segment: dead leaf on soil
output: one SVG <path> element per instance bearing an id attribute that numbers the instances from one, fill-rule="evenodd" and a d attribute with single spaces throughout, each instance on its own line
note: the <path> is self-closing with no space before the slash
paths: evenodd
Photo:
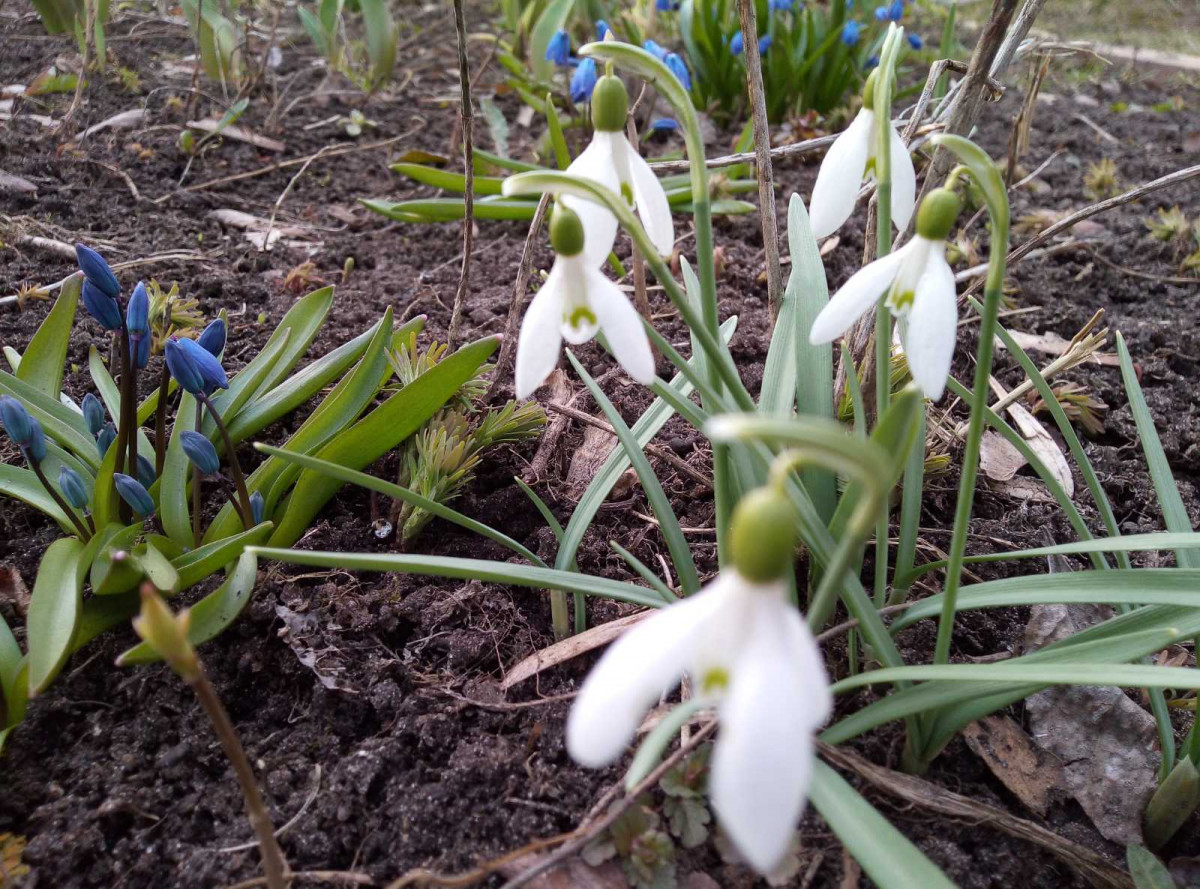
<path id="1" fill-rule="evenodd" d="M 1034 351 L 1057 356 L 1065 354 L 1072 344 L 1072 340 L 1065 339 L 1055 332 L 1050 331 L 1040 334 L 1034 334 L 1020 331 L 1010 330 L 1009 334 L 1020 347 L 1027 352 Z M 1119 366 L 1119 357 L 1113 353 L 1092 352 L 1091 359 L 1097 363 L 1106 366 Z M 995 341 L 996 348 L 1002 350 L 1006 347 L 998 336 Z"/>
<path id="2" fill-rule="evenodd" d="M 335 647 L 326 644 L 321 632 L 321 623 L 316 615 L 300 613 L 278 603 L 275 610 L 285 625 L 277 633 L 292 649 L 301 663 L 310 669 L 326 689 L 358 695 L 359 690 L 344 682 L 342 678 L 346 673 L 346 667 L 340 663 L 340 651 Z"/>
<path id="3" fill-rule="evenodd" d="M 995 481 L 1007 481 L 1013 478 L 1019 469 L 1026 464 L 1025 459 L 1014 445 L 992 430 L 988 430 L 983 435 L 980 445 L 980 466 L 986 477 Z"/>
<path id="4" fill-rule="evenodd" d="M 525 658 L 506 674 L 501 685 L 502 690 L 506 690 L 546 669 L 603 646 L 614 640 L 627 629 L 651 614 L 654 610 L 646 610 L 590 628 L 584 632 L 564 639 Z"/>
<path id="5" fill-rule="evenodd" d="M 531 889 L 629 889 L 629 884 L 619 864 L 615 861 L 607 861 L 597 867 L 592 867 L 579 858 L 573 857 L 534 878 L 526 884 Z M 510 879 L 537 865 L 542 855 L 528 854 L 506 863 L 500 872 Z"/>
<path id="6" fill-rule="evenodd" d="M 988 767 L 993 773 L 1027 808 L 1044 818 L 1050 804 L 1067 792 L 1062 764 L 1055 756 L 1036 744 L 1030 736 L 1012 719 L 1006 716 L 989 716 L 968 725 L 963 731 L 967 745 Z"/>
<path id="7" fill-rule="evenodd" d="M 0 565 L 0 600 L 6 601 L 13 605 L 18 614 L 23 617 L 27 613 L 30 601 L 30 594 L 19 572 L 13 567 L 9 565 Z"/>
<path id="8" fill-rule="evenodd" d="M 6 192 L 20 194 L 32 194 L 36 195 L 37 190 L 37 186 L 28 180 L 16 175 L 0 170 L 0 192 Z"/>
<path id="9" fill-rule="evenodd" d="M 221 129 L 219 120 L 210 119 L 187 121 L 186 127 L 208 133 L 219 133 L 222 137 L 244 142 L 264 150 L 280 153 L 286 150 L 285 143 L 253 132 L 236 124 L 230 124 Z"/>
<path id="10" fill-rule="evenodd" d="M 1066 786 L 1105 839 L 1121 844 L 1142 843 L 1142 814 L 1156 787 L 1160 754 L 1157 749 L 1157 734 L 1153 718 L 1119 688 L 1109 686 L 1052 687 L 1030 696 L 1025 703 L 1034 740 L 1062 761 Z M 1090 604 L 1070 605 L 1032 605 L 1024 648 L 1030 652 L 1091 626 L 1111 616 L 1110 607 Z M 1064 559 L 1051 560 L 1050 572 L 1069 570 Z"/>
<path id="11" fill-rule="evenodd" d="M 133 108 L 110 117 L 86 129 L 79 138 L 85 139 L 94 134 L 107 129 L 126 129 L 141 126 L 145 119 L 145 108 Z"/>
<path id="12" fill-rule="evenodd" d="M 312 247 L 314 242 L 298 239 L 311 235 L 311 229 L 301 226 L 282 224 L 277 221 L 273 227 L 270 220 L 237 210 L 224 208 L 210 211 L 209 216 L 217 220 L 220 224 L 241 230 L 245 233 L 244 238 L 261 250 L 265 240 L 268 250 L 283 238 L 289 238 L 283 243 L 289 247 Z"/>

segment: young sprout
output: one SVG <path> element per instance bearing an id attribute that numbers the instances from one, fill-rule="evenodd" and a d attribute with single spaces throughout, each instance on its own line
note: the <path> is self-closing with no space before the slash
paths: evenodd
<path id="1" fill-rule="evenodd" d="M 647 385 L 655 378 L 654 360 L 641 317 L 617 285 L 605 277 L 585 253 L 585 224 L 576 212 L 561 202 L 553 210 L 550 225 L 550 238 L 557 257 L 544 285 L 531 302 L 521 325 L 516 355 L 515 386 L 517 399 L 528 397 L 557 365 L 563 339 L 572 344 L 585 343 L 602 330 L 618 363 L 638 382 Z"/>
<path id="2" fill-rule="evenodd" d="M 674 247 L 674 230 L 669 203 L 663 187 L 646 162 L 629 142 L 625 134 L 628 94 L 623 82 L 615 75 L 606 75 L 597 81 L 592 100 L 592 115 L 596 130 L 591 143 L 568 167 L 566 172 L 594 181 L 622 195 L 629 204 L 636 209 L 655 249 L 663 256 L 670 255 Z M 617 222 L 612 213 L 598 203 L 569 195 L 561 198 L 561 203 L 575 212 L 583 222 L 587 261 L 595 266 L 602 264 L 610 252 L 617 233 Z"/>
<path id="3" fill-rule="evenodd" d="M 788 600 L 785 578 L 792 565 L 796 543 L 795 518 L 785 493 L 770 485 L 745 496 L 735 508 L 731 523 L 730 565 L 702 591 L 658 612 L 625 634 L 606 652 L 586 680 L 572 708 L 567 725 L 567 750 L 580 763 L 597 768 L 618 758 L 636 731 L 646 711 L 686 672 L 692 679 L 694 695 L 717 709 L 722 729 L 714 748 L 709 785 L 714 808 L 726 832 L 749 863 L 761 873 L 770 873 L 787 853 L 805 803 L 813 759 L 813 732 L 828 718 L 832 702 L 821 652 L 800 614 Z"/>
<path id="4" fill-rule="evenodd" d="M 1117 194 L 1120 190 L 1117 168 L 1114 161 L 1108 158 L 1104 158 L 1089 166 L 1084 177 L 1084 194 L 1094 200 L 1100 200 Z"/>
<path id="5" fill-rule="evenodd" d="M 950 368 L 957 332 L 956 288 L 954 275 L 945 257 L 946 239 L 953 227 L 961 205 L 957 196 L 948 188 L 934 189 L 924 200 L 918 217 L 915 236 L 900 249 L 865 266 L 849 279 L 820 312 L 811 328 L 810 341 L 814 344 L 829 343 L 848 329 L 858 317 L 875 305 L 880 296 L 886 294 L 886 306 L 899 321 L 898 330 L 913 378 L 927 397 L 936 400 L 941 397 Z"/>
<path id="6" fill-rule="evenodd" d="M 915 172 L 909 152 L 890 121 L 877 121 L 874 109 L 874 87 L 877 73 L 871 72 L 864 89 L 862 107 L 850 125 L 830 147 L 822 163 L 813 189 L 810 212 L 813 235 L 818 239 L 830 235 L 844 224 L 853 211 L 861 184 L 874 178 L 875 156 L 879 126 L 887 127 L 891 148 L 891 214 L 893 223 L 900 231 L 906 227 L 912 214 L 916 195 Z M 857 29 L 852 38 L 857 43 Z M 845 43 L 847 35 L 845 30 L 842 37 Z"/>

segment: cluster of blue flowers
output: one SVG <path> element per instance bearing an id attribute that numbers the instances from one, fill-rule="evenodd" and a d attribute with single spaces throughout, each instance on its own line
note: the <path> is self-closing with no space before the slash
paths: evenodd
<path id="1" fill-rule="evenodd" d="M 584 103 L 589 101 L 600 75 L 595 61 L 590 58 L 579 59 L 571 55 L 570 34 L 565 30 L 559 30 L 551 37 L 544 58 L 557 66 L 574 68 L 569 84 L 569 91 L 572 103 Z M 686 89 L 691 90 L 691 73 L 680 55 L 664 48 L 651 39 L 644 42 L 644 48 L 659 58 L 677 78 Z M 596 39 L 601 42 L 612 31 L 605 20 L 598 20 L 595 24 Z M 659 9 L 664 8 L 660 0 Z"/>

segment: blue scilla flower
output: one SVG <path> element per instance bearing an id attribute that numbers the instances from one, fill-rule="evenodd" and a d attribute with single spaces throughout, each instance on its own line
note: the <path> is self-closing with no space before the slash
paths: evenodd
<path id="1" fill-rule="evenodd" d="M 864 63 L 864 70 L 870 71 L 878 66 L 880 60 L 878 54 L 872 54 Z"/>
<path id="2" fill-rule="evenodd" d="M 794 6 L 794 0 L 769 0 L 769 9 L 776 12 L 789 11 L 793 10 Z"/>
<path id="3" fill-rule="evenodd" d="M 64 464 L 60 469 L 58 481 L 60 489 L 65 500 L 75 509 L 84 509 L 88 502 L 88 493 L 82 478 L 74 469 Z"/>
<path id="4" fill-rule="evenodd" d="M 90 433 L 94 436 L 99 435 L 107 420 L 106 409 L 100 400 L 92 393 L 87 393 L 82 400 L 82 410 L 86 425 Z"/>
<path id="5" fill-rule="evenodd" d="M 903 17 L 905 10 L 905 5 L 903 0 L 892 0 L 888 7 L 888 20 L 895 22 L 899 22 Z"/>
<path id="6" fill-rule="evenodd" d="M 0 423 L 11 439 L 23 452 L 27 460 L 40 463 L 45 457 L 46 450 L 44 433 L 40 424 L 28 411 L 20 401 L 10 396 L 0 396 Z"/>
<path id="7" fill-rule="evenodd" d="M 181 446 L 190 461 L 202 474 L 209 475 L 215 474 L 219 469 L 219 460 L 216 450 L 208 438 L 199 432 L 191 431 L 181 433 Z"/>
<path id="8" fill-rule="evenodd" d="M 90 279 L 85 277 L 82 289 L 82 300 L 87 311 L 107 330 L 112 331 L 118 330 L 122 327 L 123 321 L 117 300 L 106 293 Z"/>
<path id="9" fill-rule="evenodd" d="M 730 41 L 729 47 L 732 54 L 735 55 L 741 55 L 744 50 L 744 38 L 742 33 L 740 30 L 734 34 Z"/>
<path id="10" fill-rule="evenodd" d="M 664 60 L 667 67 L 687 90 L 691 90 L 691 80 L 690 73 L 685 62 L 677 53 L 672 52 L 667 54 Z"/>
<path id="11" fill-rule="evenodd" d="M 580 62 L 571 79 L 569 88 L 571 100 L 576 103 L 589 101 L 598 79 L 596 63 L 593 58 L 585 58 Z"/>
<path id="12" fill-rule="evenodd" d="M 923 38 L 919 35 L 914 33 L 909 33 L 907 36 L 907 40 L 910 46 L 915 50 L 921 50 L 924 46 Z"/>
<path id="13" fill-rule="evenodd" d="M 856 21 L 846 21 L 843 26 L 841 36 L 841 41 L 846 45 L 852 47 L 858 44 L 860 38 L 861 24 Z"/>
<path id="14" fill-rule="evenodd" d="M 566 66 L 570 55 L 570 40 L 568 32 L 560 29 L 551 38 L 547 45 L 545 60 L 560 66 Z"/>
<path id="15" fill-rule="evenodd" d="M 655 132 L 673 132 L 679 129 L 679 124 L 675 119 L 669 118 L 657 118 L 650 125 L 651 130 Z"/>
<path id="16" fill-rule="evenodd" d="M 670 52 L 655 41 L 648 39 L 643 44 L 643 48 L 655 56 L 661 61 L 665 61 Z"/>
<path id="17" fill-rule="evenodd" d="M 217 388 L 228 389 L 228 379 L 218 360 L 193 340 L 179 338 L 172 336 L 165 345 L 165 357 L 170 374 L 182 388 L 194 395 L 202 394 L 206 395 Z"/>
<path id="18" fill-rule="evenodd" d="M 108 264 L 98 252 L 93 249 L 77 242 L 75 249 L 77 262 L 86 279 L 96 288 L 113 300 L 117 299 L 120 295 L 120 286 L 114 274 Z"/>
<path id="19" fill-rule="evenodd" d="M 149 335 L 149 322 L 148 318 L 149 306 L 148 294 L 144 283 L 139 281 L 129 300 L 126 313 L 126 328 L 128 332 L 134 365 L 140 369 L 145 367 L 148 362 L 151 339 Z"/>
<path id="20" fill-rule="evenodd" d="M 145 487 L 137 480 L 128 475 L 121 473 L 113 473 L 113 481 L 118 493 L 122 499 L 139 517 L 144 518 L 153 514 L 155 510 L 153 501 Z"/>
<path id="21" fill-rule="evenodd" d="M 611 29 L 607 22 L 602 19 L 596 20 L 595 27 L 596 38 L 599 42 L 605 40 L 607 34 Z"/>
<path id="22" fill-rule="evenodd" d="M 675 11 L 679 9 L 681 5 L 680 0 L 656 0 L 656 7 L 658 11 Z"/>
<path id="23" fill-rule="evenodd" d="M 773 43 L 773 37 L 769 34 L 768 34 L 761 37 L 758 42 L 759 55 L 765 55 Z"/>
<path id="24" fill-rule="evenodd" d="M 888 20 L 889 14 L 888 7 L 884 6 L 879 6 L 874 9 L 874 16 L 877 21 L 883 22 Z"/>
<path id="25" fill-rule="evenodd" d="M 196 341 L 201 346 L 213 356 L 219 358 L 225 346 L 227 333 L 225 320 L 218 318 L 208 324 Z"/>
<path id="26" fill-rule="evenodd" d="M 96 440 L 97 450 L 100 458 L 103 459 L 115 440 L 117 435 L 116 430 L 112 423 L 107 423 L 97 436 Z"/>
<path id="27" fill-rule="evenodd" d="M 250 494 L 249 500 L 251 508 L 252 518 L 256 525 L 263 522 L 265 510 L 265 502 L 263 496 L 260 491 L 255 491 Z"/>
<path id="28" fill-rule="evenodd" d="M 137 459 L 137 476 L 140 483 L 148 489 L 153 485 L 156 479 L 156 474 L 154 465 L 144 454 L 138 454 Z"/>

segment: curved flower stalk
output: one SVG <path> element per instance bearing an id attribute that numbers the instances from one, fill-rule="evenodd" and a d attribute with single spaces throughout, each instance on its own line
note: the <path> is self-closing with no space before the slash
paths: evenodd
<path id="1" fill-rule="evenodd" d="M 953 226 L 961 205 L 956 195 L 947 188 L 934 189 L 924 200 L 918 218 L 916 236 L 901 248 L 868 264 L 849 279 L 817 316 L 810 333 L 812 344 L 828 343 L 843 333 L 883 295 L 887 308 L 898 321 L 898 332 L 914 380 L 929 399 L 938 400 L 943 393 L 956 340 L 957 324 L 956 289 L 954 275 L 945 258 L 945 240 Z"/>
<path id="2" fill-rule="evenodd" d="M 585 249 L 591 238 L 581 217 L 567 205 L 565 196 L 555 207 L 550 224 L 550 235 L 557 257 L 544 285 L 534 297 L 523 320 L 517 346 L 515 387 L 517 399 L 528 397 L 557 365 L 563 339 L 572 344 L 585 343 L 602 330 L 617 361 L 639 383 L 650 384 L 655 376 L 654 360 L 641 318 L 617 285 L 604 276 Z"/>
<path id="3" fill-rule="evenodd" d="M 595 132 L 591 143 L 568 167 L 566 172 L 594 181 L 622 195 L 629 204 L 636 209 L 655 248 L 662 255 L 670 255 L 674 246 L 674 229 L 668 199 L 662 186 L 646 162 L 630 144 L 624 132 L 629 97 L 623 82 L 611 73 L 599 79 L 592 95 L 592 109 Z M 598 267 L 608 257 L 617 233 L 617 222 L 612 213 L 599 204 L 573 196 L 563 196 L 562 203 L 581 217 L 586 238 L 584 248 L 587 261 Z"/>
<path id="4" fill-rule="evenodd" d="M 864 90 L 862 107 L 850 125 L 831 146 L 822 162 L 813 191 L 810 208 L 811 223 L 814 236 L 819 239 L 834 233 L 851 216 L 861 184 L 875 179 L 876 146 L 879 141 L 879 120 L 874 107 L 874 90 L 877 72 L 873 71 Z M 916 177 L 910 154 L 890 121 L 884 121 L 890 143 L 891 171 L 891 197 L 890 202 L 892 221 L 902 231 L 911 219 L 916 197 Z"/>
<path id="5" fill-rule="evenodd" d="M 652 616 L 622 637 L 604 655 L 586 681 L 569 715 L 566 744 L 573 758 L 587 766 L 601 766 L 619 758 L 647 711 L 685 672 L 691 675 L 698 700 L 717 709 L 722 729 L 714 748 L 709 786 L 714 808 L 725 830 L 751 866 L 765 874 L 776 867 L 788 851 L 805 802 L 812 769 L 815 730 L 830 716 L 831 698 L 821 652 L 799 612 L 787 601 L 785 574 L 791 567 L 795 542 L 794 519 L 786 495 L 774 487 L 763 487 L 741 499 L 732 518 L 731 566 L 701 592 Z"/>

